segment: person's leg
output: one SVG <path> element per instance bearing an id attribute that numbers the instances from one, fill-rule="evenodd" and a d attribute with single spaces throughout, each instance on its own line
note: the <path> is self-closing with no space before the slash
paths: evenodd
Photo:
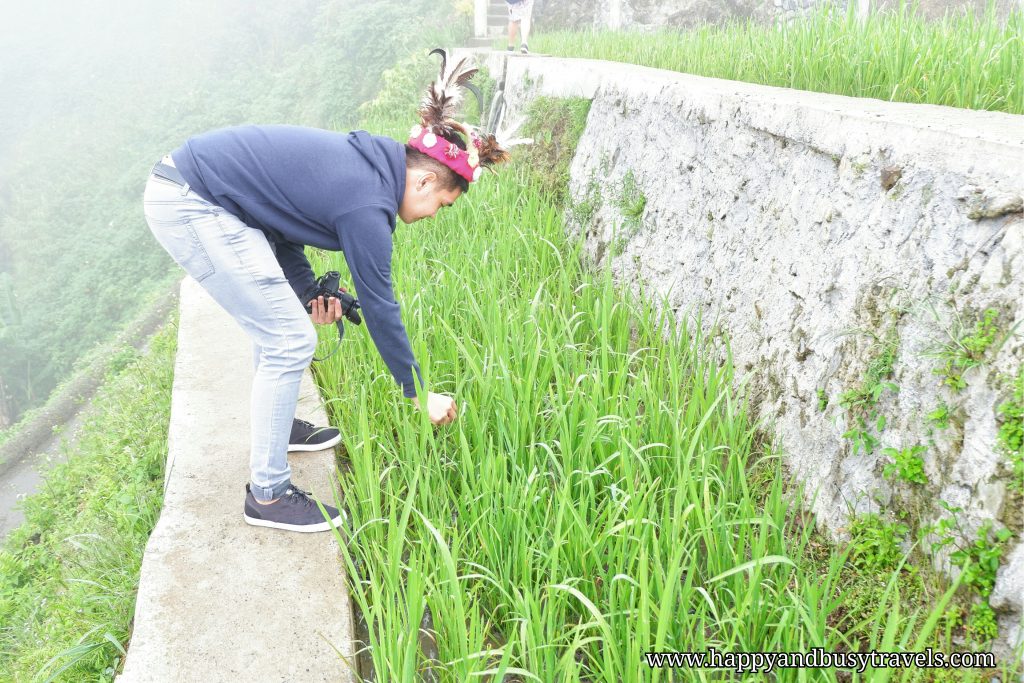
<path id="1" fill-rule="evenodd" d="M 342 441 L 339 429 L 330 426 L 318 427 L 309 422 L 296 417 L 292 421 L 288 443 L 288 452 L 305 452 L 325 450 L 333 447 Z M 260 359 L 263 353 L 262 349 L 258 343 L 254 341 L 252 347 L 254 375 L 259 372 Z"/>
<path id="2" fill-rule="evenodd" d="M 521 50 L 524 54 L 528 52 L 528 42 L 531 26 L 532 16 L 533 0 L 524 0 L 520 18 Z"/>
<path id="3" fill-rule="evenodd" d="M 508 36 L 507 51 L 513 51 L 514 49 L 515 40 L 517 27 L 518 24 L 510 18 L 508 24 Z M 509 10 L 511 13 L 511 8 Z"/>
<path id="4" fill-rule="evenodd" d="M 312 358 L 316 343 L 316 335 L 311 322 L 284 276 L 263 233 L 247 226 L 231 214 L 168 181 L 152 177 L 147 185 L 145 198 L 146 218 L 154 235 L 171 255 L 242 327 L 259 350 L 252 390 L 250 474 L 252 495 L 259 501 L 266 502 L 281 496 L 290 487 L 290 469 L 287 462 L 287 448 L 302 374 Z"/>

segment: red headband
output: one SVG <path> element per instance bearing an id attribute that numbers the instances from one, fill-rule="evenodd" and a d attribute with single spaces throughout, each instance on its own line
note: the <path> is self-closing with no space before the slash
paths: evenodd
<path id="1" fill-rule="evenodd" d="M 419 151 L 442 163 L 467 181 L 472 182 L 480 177 L 482 170 L 479 164 L 478 139 L 471 131 L 470 135 L 471 139 L 469 150 L 463 150 L 456 145 L 434 134 L 430 129 L 420 125 L 416 125 L 411 129 L 408 144 Z"/>

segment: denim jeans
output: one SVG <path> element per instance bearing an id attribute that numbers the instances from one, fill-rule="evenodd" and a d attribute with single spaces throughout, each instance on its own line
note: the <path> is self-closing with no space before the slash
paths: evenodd
<path id="1" fill-rule="evenodd" d="M 147 183 L 144 196 L 145 217 L 154 236 L 177 263 L 205 289 L 216 302 L 232 316 L 253 342 L 255 370 L 251 398 L 251 441 L 250 464 L 251 491 L 257 499 L 266 501 L 281 496 L 290 484 L 290 469 L 287 459 L 287 449 L 302 376 L 314 354 L 317 338 L 312 322 L 284 275 L 268 241 L 261 231 L 248 226 L 232 214 L 206 201 L 185 186 L 151 175 Z"/>

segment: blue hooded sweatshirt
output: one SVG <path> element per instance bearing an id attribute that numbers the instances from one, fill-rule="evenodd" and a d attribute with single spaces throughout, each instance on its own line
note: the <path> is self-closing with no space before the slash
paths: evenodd
<path id="1" fill-rule="evenodd" d="M 264 231 L 293 290 L 300 296 L 316 280 L 304 252 L 304 245 L 344 252 L 369 332 L 379 352 L 406 397 L 416 396 L 413 373 L 420 376 L 392 289 L 391 272 L 392 241 L 397 211 L 405 190 L 405 147 L 395 140 L 358 131 L 346 134 L 291 125 L 229 127 L 193 137 L 171 154 L 177 169 L 197 194 L 232 213 L 249 226 Z"/>

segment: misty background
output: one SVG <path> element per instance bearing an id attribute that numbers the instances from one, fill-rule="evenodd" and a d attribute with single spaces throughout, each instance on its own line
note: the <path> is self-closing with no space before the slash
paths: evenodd
<path id="1" fill-rule="evenodd" d="M 401 58 L 410 32 L 434 34 L 439 45 L 468 34 L 470 20 L 440 2 L 293 0 L 288 3 L 232 0 L 143 3 L 118 0 L 46 1 L 30 5 L 3 0 L 0 6 L 0 429 L 8 426 L 27 410 L 40 405 L 88 351 L 107 339 L 159 297 L 171 295 L 180 272 L 151 236 L 142 215 L 142 190 L 151 165 L 194 133 L 242 123 L 287 123 L 337 129 L 353 127 L 359 103 L 374 96 L 381 71 Z"/>

